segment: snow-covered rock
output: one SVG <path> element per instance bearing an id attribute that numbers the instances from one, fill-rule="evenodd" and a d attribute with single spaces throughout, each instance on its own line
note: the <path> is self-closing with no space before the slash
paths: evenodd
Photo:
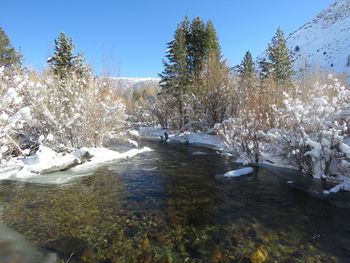
<path id="1" fill-rule="evenodd" d="M 125 158 L 130 158 L 138 154 L 145 152 L 152 151 L 150 148 L 146 147 L 139 149 L 132 149 L 126 152 L 122 153 L 104 148 L 83 148 L 64 155 L 56 152 L 49 148 L 41 145 L 36 155 L 29 157 L 21 157 L 12 159 L 0 169 L 0 180 L 7 179 L 20 179 L 34 177 L 44 174 L 66 170 L 72 168 L 75 170 L 89 168 L 100 165 L 107 162 Z"/>
<path id="2" fill-rule="evenodd" d="M 225 177 L 238 177 L 240 176 L 249 174 L 253 172 L 254 170 L 255 169 L 251 167 L 247 167 L 245 168 L 244 168 L 236 170 L 230 171 L 224 174 Z"/>
<path id="3" fill-rule="evenodd" d="M 329 190 L 326 190 L 322 193 L 326 194 L 337 193 L 342 191 L 346 191 L 350 192 L 350 180 L 349 178 L 345 178 L 344 182 L 341 183 L 335 186 Z"/>
<path id="4" fill-rule="evenodd" d="M 144 147 L 140 149 L 132 149 L 126 152 L 122 153 L 120 153 L 116 151 L 105 148 L 88 148 L 89 153 L 94 157 L 90 160 L 90 161 L 78 166 L 74 169 L 86 168 L 87 167 L 99 165 L 99 164 L 117 160 L 120 159 L 126 158 L 130 158 L 137 155 L 138 154 L 146 152 L 152 151 L 152 149 L 148 147 Z"/>
<path id="5" fill-rule="evenodd" d="M 228 147 L 218 136 L 206 134 L 204 133 L 182 133 L 180 134 L 172 135 L 168 138 L 170 142 L 179 143 L 183 143 L 190 144 L 194 146 L 205 147 L 218 150 L 223 150 L 228 149 Z"/>
<path id="6" fill-rule="evenodd" d="M 128 131 L 130 135 L 137 137 L 141 136 L 140 135 L 138 131 L 136 130 L 130 130 Z"/>
<path id="7" fill-rule="evenodd" d="M 45 149 L 43 152 L 42 145 L 39 149 L 39 154 L 37 154 L 38 159 L 38 163 L 34 164 L 35 165 L 30 166 L 30 172 L 38 174 L 42 174 L 66 170 L 76 166 L 90 160 L 93 156 L 89 153 L 88 149 L 79 149 L 68 154 L 62 155 L 56 153 L 49 148 L 45 147 Z"/>

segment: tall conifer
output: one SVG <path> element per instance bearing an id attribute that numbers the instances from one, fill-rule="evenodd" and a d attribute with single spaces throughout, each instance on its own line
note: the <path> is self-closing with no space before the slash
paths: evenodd
<path id="1" fill-rule="evenodd" d="M 293 65 L 294 61 L 288 48 L 287 43 L 282 30 L 278 28 L 275 35 L 271 41 L 268 47 L 267 52 L 268 60 L 260 61 L 260 65 L 261 71 L 263 75 L 263 78 L 271 78 L 279 85 L 290 84 L 293 82 L 292 79 L 295 73 L 293 69 Z"/>
<path id="2" fill-rule="evenodd" d="M 177 101 L 178 109 L 182 121 L 181 121 L 180 125 L 186 123 L 186 117 L 184 97 L 190 93 L 195 94 L 198 90 L 194 89 L 195 83 L 199 83 L 198 78 L 201 77 L 202 70 L 209 57 L 221 60 L 221 53 L 217 35 L 212 22 L 210 20 L 206 25 L 198 16 L 190 22 L 189 18 L 186 16 L 184 20 L 180 22 L 174 34 L 174 39 L 166 45 L 168 46 L 166 57 L 163 61 L 164 68 L 163 72 L 159 75 L 161 79 L 160 84 L 162 87 L 164 92 L 171 94 Z"/>
<path id="3" fill-rule="evenodd" d="M 202 67 L 206 57 L 208 55 L 207 48 L 208 47 L 207 43 L 208 41 L 206 31 L 206 26 L 199 16 L 193 19 L 190 28 L 188 46 L 189 63 L 190 71 L 191 75 L 198 74 Z"/>
<path id="4" fill-rule="evenodd" d="M 219 57 L 221 58 L 221 49 L 219 43 L 217 34 L 213 24 L 211 20 L 209 20 L 206 25 L 206 48 L 207 56 L 214 55 L 214 54 Z"/>
<path id="5" fill-rule="evenodd" d="M 47 59 L 47 61 L 50 65 L 54 73 L 62 79 L 66 77 L 68 73 L 74 72 L 78 74 L 83 74 L 89 71 L 88 66 L 84 63 L 85 59 L 82 52 L 80 52 L 76 55 L 74 55 L 74 50 L 75 46 L 73 42 L 71 37 L 66 36 L 65 32 L 61 32 L 59 38 L 54 40 L 54 56 Z"/>
<path id="6" fill-rule="evenodd" d="M 251 78 L 253 77 L 255 73 L 255 69 L 253 59 L 251 54 L 250 51 L 247 51 L 241 63 L 238 67 L 238 73 L 246 78 Z"/>
<path id="7" fill-rule="evenodd" d="M 20 52 L 16 52 L 15 48 L 11 45 L 10 40 L 3 29 L 0 26 L 0 66 L 4 66 L 7 67 L 13 65 L 20 65 L 22 61 L 22 56 Z"/>

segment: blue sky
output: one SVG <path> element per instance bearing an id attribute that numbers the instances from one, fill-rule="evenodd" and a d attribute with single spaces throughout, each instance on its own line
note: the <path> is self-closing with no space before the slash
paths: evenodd
<path id="1" fill-rule="evenodd" d="M 233 67 L 240 62 L 245 52 L 249 49 L 255 58 L 265 50 L 279 25 L 287 36 L 310 20 L 319 12 L 331 4 L 334 0 L 250 0 L 243 1 L 231 0 L 179 0 L 175 1 L 155 0 L 126 0 L 122 1 L 60 0 L 55 1 L 43 0 L 39 1 L 35 0 L 2 0 L 1 7 L 0 25 L 9 36 L 13 45 L 21 48 L 24 55 L 24 64 L 38 70 L 46 66 L 46 59 L 53 51 L 53 40 L 63 31 L 73 38 L 77 51 L 83 51 L 87 60 L 93 67 L 97 74 L 101 74 L 103 70 L 114 76 L 133 77 L 157 77 L 157 73 L 162 72 L 162 59 L 165 55 L 166 45 L 171 39 L 178 23 L 187 15 L 191 18 L 199 16 L 204 20 L 211 19 L 218 33 L 223 55 Z"/>

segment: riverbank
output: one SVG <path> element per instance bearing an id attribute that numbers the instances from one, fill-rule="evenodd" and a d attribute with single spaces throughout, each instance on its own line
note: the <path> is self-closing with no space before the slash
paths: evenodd
<path id="1" fill-rule="evenodd" d="M 168 139 L 163 142 L 171 144 L 174 143 L 188 144 L 194 146 L 204 147 L 216 150 L 218 154 L 229 157 L 235 162 L 241 163 L 245 165 L 251 165 L 250 160 L 242 158 L 242 156 L 234 158 L 232 154 L 233 150 L 221 137 L 201 132 L 197 133 L 191 132 L 176 132 L 167 130 L 157 127 L 144 127 L 137 130 L 128 131 L 130 132 L 128 133 L 136 138 L 157 138 L 160 140 L 164 140 L 164 132 L 168 133 Z M 326 195 L 333 194 L 344 191 L 350 192 L 350 178 L 346 176 L 337 176 L 337 178 L 324 175 L 315 175 L 315 179 L 323 180 L 331 183 L 332 187 L 330 188 L 324 189 L 323 194 Z M 297 170 L 297 168 L 285 162 L 280 156 L 272 155 L 267 151 L 263 151 L 261 154 L 261 161 L 255 165 L 265 165 L 280 168 L 294 169 Z M 263 148 L 267 149 L 268 147 Z"/>
<path id="2" fill-rule="evenodd" d="M 8 179 L 17 180 L 34 178 L 38 176 L 46 176 L 52 173 L 66 171 L 77 172 L 85 170 L 93 170 L 94 167 L 97 167 L 105 163 L 126 158 L 131 158 L 141 153 L 151 151 L 151 149 L 147 147 L 130 149 L 124 152 L 120 152 L 105 148 L 84 148 L 78 149 L 69 153 L 58 153 L 48 147 L 41 145 L 38 150 L 34 155 L 25 157 L 22 156 L 9 159 L 0 170 L 0 180 Z"/>

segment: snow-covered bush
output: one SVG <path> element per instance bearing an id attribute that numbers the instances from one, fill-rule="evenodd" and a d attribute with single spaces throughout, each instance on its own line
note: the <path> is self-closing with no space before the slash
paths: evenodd
<path id="1" fill-rule="evenodd" d="M 217 131 L 231 147 L 235 157 L 251 162 L 269 161 L 279 165 L 289 165 L 316 177 L 334 176 L 341 175 L 350 176 L 350 148 L 349 144 L 350 138 L 349 132 L 350 112 L 350 90 L 341 85 L 338 79 L 330 75 L 325 82 L 316 82 L 304 92 L 300 88 L 291 95 L 284 93 L 284 99 L 276 102 L 279 108 L 261 92 L 249 97 L 248 102 L 240 108 L 238 114 L 215 127 Z"/>
<path id="2" fill-rule="evenodd" d="M 316 177 L 327 175 L 349 174 L 350 170 L 348 145 L 344 143 L 344 139 L 349 136 L 350 106 L 350 91 L 340 84 L 341 83 L 331 75 L 329 76 L 330 84 L 323 84 L 317 83 L 307 91 L 312 96 L 296 98 L 291 97 L 285 92 L 284 108 L 279 109 L 275 109 L 276 123 L 276 127 L 267 133 L 269 141 L 269 147 L 268 151 L 281 157 L 291 165 L 298 168 L 303 171 Z"/>
<path id="3" fill-rule="evenodd" d="M 132 104 L 127 110 L 127 119 L 126 123 L 128 128 L 131 128 L 136 129 L 142 127 L 149 127 L 156 126 L 160 123 L 155 119 L 155 116 L 148 110 L 151 105 L 150 102 L 146 101 L 137 101 Z"/>
<path id="4" fill-rule="evenodd" d="M 233 153 L 235 157 L 251 162 L 258 163 L 261 159 L 261 143 L 264 138 L 264 133 L 266 121 L 269 117 L 268 113 L 260 112 L 259 107 L 255 110 L 242 109 L 236 117 L 226 120 L 220 124 L 216 125 L 215 129 L 217 132 L 231 148 Z"/>
<path id="5" fill-rule="evenodd" d="M 239 96 L 237 100 L 241 100 L 235 111 L 236 113 L 230 118 L 221 123 L 216 125 L 215 129 L 218 133 L 232 149 L 234 155 L 238 158 L 250 162 L 260 162 L 262 159 L 262 153 L 264 149 L 265 134 L 274 124 L 275 116 L 274 118 L 273 104 L 275 97 L 271 96 L 269 92 L 266 92 L 265 87 L 261 86 L 253 90 L 246 89 L 238 90 L 237 95 Z"/>
<path id="6" fill-rule="evenodd" d="M 156 95 L 149 98 L 143 99 L 138 100 L 133 102 L 128 110 L 127 126 L 129 126 L 133 128 L 161 126 L 165 128 L 166 127 L 172 126 L 172 122 L 175 115 L 174 110 L 176 113 L 176 107 L 171 97 L 167 94 L 162 94 L 160 95 Z"/>
<path id="7" fill-rule="evenodd" d="M 59 80 L 50 71 L 39 74 L 32 72 L 25 72 L 20 69 L 10 69 L 0 68 L 0 158 L 4 159 L 12 155 L 28 154 L 36 150 L 41 142 L 59 151 L 66 149 L 79 148 L 85 146 L 100 146 L 108 137 L 110 132 L 119 127 L 124 119 L 125 107 L 122 101 L 114 95 L 111 87 L 103 82 L 99 81 L 92 75 L 79 76 L 74 74 L 64 80 Z"/>
<path id="8" fill-rule="evenodd" d="M 33 121 L 32 119 L 31 108 L 28 103 L 30 97 L 28 92 L 30 87 L 29 86 L 28 76 L 24 75 L 19 68 L 8 68 L 0 67 L 0 145 L 0 160 L 9 156 L 12 155 L 24 154 L 21 147 L 18 143 L 22 135 L 27 132 L 32 125 Z M 28 151 L 24 152 L 28 154 Z"/>
<path id="9" fill-rule="evenodd" d="M 50 144 L 55 146 L 62 145 L 66 147 L 79 148 L 85 146 L 101 146 L 105 141 L 112 130 L 119 127 L 124 118 L 125 107 L 121 100 L 113 94 L 111 87 L 104 83 L 99 81 L 91 75 L 84 76 L 72 74 L 69 78 L 62 80 L 57 79 L 52 73 L 45 73 L 39 80 L 34 83 L 35 87 L 32 92 L 34 98 L 38 98 L 35 102 L 36 107 L 33 110 L 33 116 L 36 121 L 36 127 L 43 135 L 52 134 L 53 138 Z"/>

